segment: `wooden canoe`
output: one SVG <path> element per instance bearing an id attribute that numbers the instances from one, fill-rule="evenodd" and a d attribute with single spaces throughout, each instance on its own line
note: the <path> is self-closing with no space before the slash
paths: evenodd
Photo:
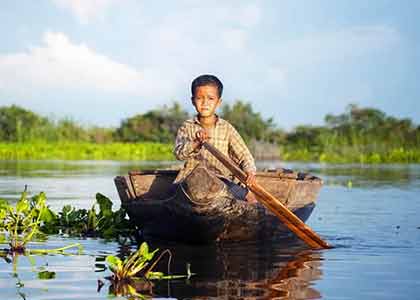
<path id="1" fill-rule="evenodd" d="M 172 184 L 178 172 L 174 170 L 160 170 L 132 171 L 126 176 L 117 176 L 114 180 L 121 200 L 122 206 L 126 209 L 130 219 L 138 226 L 145 238 L 154 238 L 192 243 L 205 243 L 218 240 L 224 240 L 237 241 L 281 238 L 291 234 L 289 230 L 282 224 L 276 216 L 259 204 L 252 204 L 236 199 L 230 193 L 223 182 L 203 165 L 198 165 L 180 185 Z M 257 182 L 278 199 L 303 221 L 307 220 L 315 206 L 316 199 L 323 182 L 320 178 L 304 173 L 299 173 L 284 169 L 257 173 Z"/>

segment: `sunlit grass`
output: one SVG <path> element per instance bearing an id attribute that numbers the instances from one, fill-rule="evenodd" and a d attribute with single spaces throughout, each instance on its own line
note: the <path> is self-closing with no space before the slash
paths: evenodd
<path id="1" fill-rule="evenodd" d="M 66 160 L 174 160 L 175 158 L 172 152 L 173 144 L 166 144 L 149 142 L 139 143 L 114 143 L 102 144 L 70 142 L 60 143 L 32 142 L 34 143 L 0 143 L 0 160 L 49 160 L 53 159 Z M 383 163 L 420 163 L 420 149 L 415 148 L 399 147 L 376 144 L 371 146 L 361 145 L 352 145 L 329 144 L 315 147 L 300 147 L 295 145 L 279 146 L 280 159 L 286 161 L 306 161 L 332 163 L 364 163 L 368 164 Z"/>
<path id="2" fill-rule="evenodd" d="M 402 147 L 392 148 L 383 147 L 381 150 L 378 146 L 376 149 L 366 149 L 366 147 L 358 147 L 343 146 L 339 147 L 329 147 L 328 149 L 318 150 L 319 149 L 314 150 L 306 148 L 299 148 L 295 149 L 290 147 L 281 150 L 281 159 L 287 161 L 299 161 L 329 163 L 362 163 L 367 164 L 390 163 L 420 163 L 420 149 L 406 149 Z"/>
<path id="3" fill-rule="evenodd" d="M 174 159 L 172 152 L 172 144 L 153 143 L 149 142 L 141 143 L 113 143 L 105 144 L 83 143 L 72 142 L 56 143 L 36 142 L 38 143 L 0 143 L 0 159 L 5 160 L 23 160 L 27 159 L 40 160 L 52 159 L 69 160 L 170 160 Z"/>

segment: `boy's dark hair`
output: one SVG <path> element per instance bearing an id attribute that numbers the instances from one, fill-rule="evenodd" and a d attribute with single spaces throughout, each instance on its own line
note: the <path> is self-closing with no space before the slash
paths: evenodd
<path id="1" fill-rule="evenodd" d="M 204 74 L 205 75 L 201 75 L 194 79 L 191 85 L 191 92 L 193 97 L 195 96 L 195 92 L 197 87 L 209 85 L 211 85 L 215 86 L 218 90 L 219 97 L 223 96 L 222 95 L 223 89 L 223 85 L 221 81 L 215 76 L 214 75 Z"/>

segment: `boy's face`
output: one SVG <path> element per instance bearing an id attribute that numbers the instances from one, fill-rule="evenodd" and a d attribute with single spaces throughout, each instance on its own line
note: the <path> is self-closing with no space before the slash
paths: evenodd
<path id="1" fill-rule="evenodd" d="M 200 86 L 196 88 L 195 92 L 195 96 L 192 97 L 192 102 L 195 107 L 198 114 L 202 117 L 209 117 L 215 114 L 216 109 L 221 105 L 222 99 L 219 97 L 218 88 L 212 85 L 206 85 L 204 86 Z"/>

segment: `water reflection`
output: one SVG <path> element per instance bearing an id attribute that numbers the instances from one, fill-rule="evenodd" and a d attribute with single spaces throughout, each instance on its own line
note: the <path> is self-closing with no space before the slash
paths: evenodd
<path id="1" fill-rule="evenodd" d="M 185 274 L 185 264 L 190 263 L 192 272 L 198 274 L 187 281 L 173 281 L 166 284 L 159 282 L 154 291 L 159 296 L 194 299 L 320 299 L 322 294 L 313 287 L 314 282 L 320 279 L 322 275 L 321 267 L 323 253 L 319 251 L 311 251 L 294 239 L 289 239 L 271 243 L 227 243 L 208 246 L 168 246 L 175 255 L 172 273 L 177 274 Z M 160 270 L 164 270 L 164 265 L 160 265 Z"/>

